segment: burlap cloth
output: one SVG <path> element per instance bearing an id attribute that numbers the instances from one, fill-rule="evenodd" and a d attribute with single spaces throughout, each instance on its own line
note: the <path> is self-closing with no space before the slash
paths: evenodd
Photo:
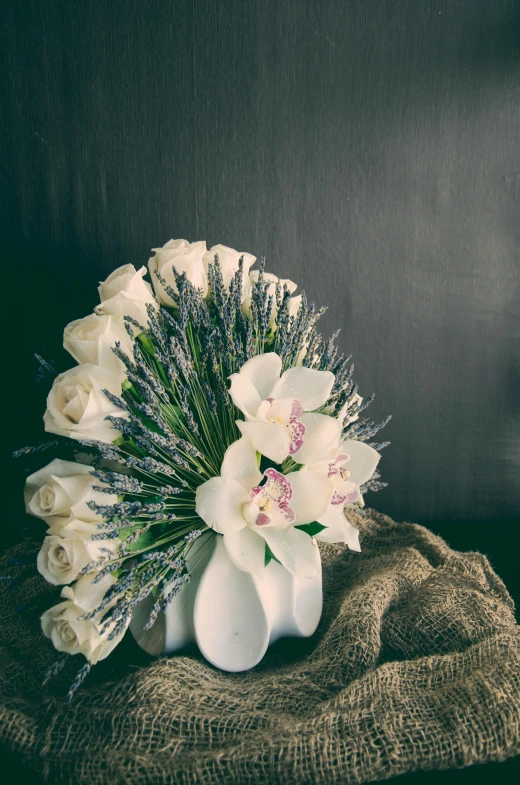
<path id="1" fill-rule="evenodd" d="M 482 554 L 453 552 L 441 539 L 416 524 L 400 524 L 371 511 L 365 520 L 355 520 L 362 532 L 363 554 L 348 553 L 340 546 L 323 547 L 325 611 L 317 633 L 309 641 L 282 641 L 270 650 L 259 667 L 245 674 L 226 674 L 212 668 L 193 650 L 186 656 L 135 661 L 138 650 L 130 640 L 110 664 L 99 664 L 69 708 L 62 696 L 81 658 L 74 658 L 74 669 L 42 688 L 42 673 L 55 656 L 52 647 L 39 633 L 38 612 L 49 603 L 48 588 L 31 567 L 3 563 L 0 574 L 20 576 L 10 589 L 1 581 L 0 741 L 53 782 L 148 785 L 157 783 L 296 784 L 363 783 L 414 770 L 452 767 L 503 759 L 520 752 L 520 647 L 512 600 Z"/>

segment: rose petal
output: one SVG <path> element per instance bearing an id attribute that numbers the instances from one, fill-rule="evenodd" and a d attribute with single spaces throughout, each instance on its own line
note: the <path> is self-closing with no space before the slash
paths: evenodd
<path id="1" fill-rule="evenodd" d="M 79 484 L 77 488 L 81 489 L 81 480 L 91 471 L 91 467 L 80 464 L 59 459 L 54 459 L 50 464 L 31 475 L 27 478 L 24 493 L 26 511 L 38 517 L 47 518 L 62 514 L 68 517 L 71 501 L 64 489 L 59 486 L 59 478 L 75 476 Z M 42 509 L 40 493 L 45 486 L 50 486 L 55 496 L 52 510 Z M 87 483 L 91 480 L 87 477 Z"/>
<path id="2" fill-rule="evenodd" d="M 101 580 L 94 584 L 93 581 L 95 576 L 91 574 L 82 576 L 72 587 L 67 587 L 74 602 L 74 604 L 86 612 L 92 611 L 98 607 L 107 591 L 116 581 L 113 575 L 105 575 Z M 62 597 L 65 593 L 62 589 Z"/>
<path id="3" fill-rule="evenodd" d="M 137 271 L 133 264 L 127 264 L 118 268 L 111 273 L 104 282 L 100 282 L 98 289 L 99 296 L 101 301 L 108 299 L 116 294 L 123 289 L 131 285 Z"/>

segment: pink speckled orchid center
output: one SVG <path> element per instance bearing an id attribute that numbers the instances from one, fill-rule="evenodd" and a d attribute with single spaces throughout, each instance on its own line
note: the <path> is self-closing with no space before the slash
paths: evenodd
<path id="1" fill-rule="evenodd" d="M 250 526 L 266 526 L 270 525 L 274 528 L 283 528 L 295 521 L 295 515 L 289 504 L 292 494 L 292 488 L 286 477 L 271 467 L 264 472 L 267 481 L 262 485 L 252 488 L 250 492 L 250 501 L 244 504 L 243 511 L 244 518 Z"/>
<path id="2" fill-rule="evenodd" d="M 359 499 L 360 495 L 359 487 L 353 483 L 349 482 L 350 472 L 345 468 L 345 464 L 351 460 L 349 454 L 339 454 L 335 459 L 329 463 L 327 476 L 331 479 L 334 487 L 334 492 L 331 500 L 331 504 L 336 505 L 344 504 L 345 502 L 354 503 Z"/>
<path id="3" fill-rule="evenodd" d="M 270 397 L 261 403 L 256 416 L 266 422 L 282 425 L 286 431 L 288 436 L 290 445 L 289 450 L 289 454 L 294 454 L 299 450 L 303 443 L 303 439 L 306 429 L 300 418 L 304 415 L 304 410 L 300 401 L 295 398 L 282 398 L 278 399 Z"/>

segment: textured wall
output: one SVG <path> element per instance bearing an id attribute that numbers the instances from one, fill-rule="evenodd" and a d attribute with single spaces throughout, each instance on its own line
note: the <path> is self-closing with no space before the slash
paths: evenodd
<path id="1" fill-rule="evenodd" d="M 7 1 L 1 46 L 8 78 L 2 112 L 4 197 L 2 215 L 3 294 L 13 307 L 13 319 L 4 323 L 3 352 L 13 385 L 8 418 L 15 444 L 37 441 L 46 390 L 32 385 L 31 353 L 38 350 L 64 369 L 69 361 L 58 349 L 64 324 L 87 313 L 95 303 L 95 284 L 118 264 L 145 262 L 150 247 L 176 236 L 222 243 L 266 257 L 268 269 L 295 279 L 317 303 L 330 305 L 323 325 L 330 331 L 341 326 L 343 348 L 354 354 L 361 391 L 378 393 L 373 415 L 395 415 L 384 436 L 393 441 L 381 464 L 390 488 L 370 500 L 392 516 L 423 521 L 513 518 L 520 508 L 519 312 L 520 186 L 520 6 L 515 2 L 480 0 L 368 2 L 364 0 L 264 0 L 260 2 L 110 2 Z"/>

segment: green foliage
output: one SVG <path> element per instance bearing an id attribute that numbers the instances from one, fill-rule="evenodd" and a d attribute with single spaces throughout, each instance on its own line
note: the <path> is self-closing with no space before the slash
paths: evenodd
<path id="1" fill-rule="evenodd" d="M 265 558 L 264 563 L 266 567 L 270 562 L 272 560 L 276 561 L 277 563 L 281 564 L 281 563 L 277 557 L 273 554 L 266 541 L 265 544 Z"/>
<path id="2" fill-rule="evenodd" d="M 293 527 L 303 531 L 312 537 L 318 534 L 322 531 L 328 527 L 323 525 L 316 521 L 308 524 L 300 525 Z"/>

